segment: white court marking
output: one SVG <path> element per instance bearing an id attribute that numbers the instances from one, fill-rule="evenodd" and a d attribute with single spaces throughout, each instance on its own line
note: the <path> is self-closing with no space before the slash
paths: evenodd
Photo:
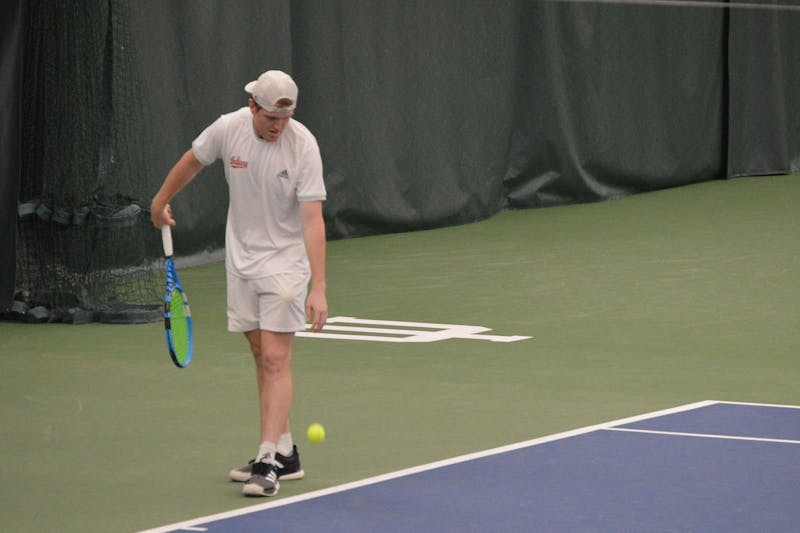
<path id="1" fill-rule="evenodd" d="M 619 428 L 612 427 L 608 428 L 602 428 L 606 431 L 628 432 L 686 437 L 709 438 L 715 439 L 734 440 L 765 442 L 800 444 L 798 440 L 779 439 L 755 437 L 746 437 L 730 435 L 707 434 L 693 433 L 677 432 L 658 430 L 649 430 L 626 428 Z"/>
<path id="2" fill-rule="evenodd" d="M 529 336 L 512 336 L 484 335 L 492 329 L 478 326 L 416 322 L 364 319 L 353 317 L 330 317 L 321 333 L 303 332 L 298 332 L 296 336 L 320 339 L 332 339 L 403 343 L 424 343 L 455 339 L 478 340 L 507 343 L 533 338 Z M 327 333 L 330 331 L 346 332 L 348 333 Z"/>

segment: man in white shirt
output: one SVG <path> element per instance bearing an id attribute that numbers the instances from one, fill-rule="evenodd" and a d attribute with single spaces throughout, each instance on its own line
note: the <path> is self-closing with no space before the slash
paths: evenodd
<path id="1" fill-rule="evenodd" d="M 253 496 L 271 496 L 278 493 L 279 479 L 298 479 L 304 476 L 290 431 L 289 420 L 293 392 L 291 357 L 295 332 L 304 330 L 308 319 L 312 331 L 319 332 L 327 320 L 325 257 L 326 242 L 321 203 L 326 199 L 320 153 L 316 140 L 307 128 L 292 118 L 297 102 L 298 89 L 291 76 L 271 69 L 244 87 L 250 95 L 248 106 L 221 116 L 197 137 L 190 148 L 172 168 L 151 204 L 151 221 L 156 228 L 175 224 L 168 202 L 206 166 L 218 159 L 223 161 L 230 196 L 226 227 L 227 314 L 229 331 L 244 332 L 254 357 L 259 394 L 261 422 L 261 444 L 255 459 L 249 465 L 230 471 L 231 479 L 244 482 L 243 494 Z"/>

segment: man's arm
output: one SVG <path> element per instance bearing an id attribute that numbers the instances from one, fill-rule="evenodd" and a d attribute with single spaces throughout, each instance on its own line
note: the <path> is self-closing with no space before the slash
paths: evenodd
<path id="1" fill-rule="evenodd" d="M 202 163 L 195 157 L 191 147 L 180 159 L 170 171 L 160 189 L 151 202 L 151 221 L 156 228 L 161 228 L 164 224 L 175 225 L 175 221 L 172 217 L 169 201 L 181 190 L 204 168 Z"/>
<path id="2" fill-rule="evenodd" d="M 311 286 L 306 303 L 307 320 L 312 321 L 312 333 L 321 331 L 328 317 L 328 310 L 326 292 L 326 237 L 321 201 L 312 201 L 310 202 L 300 202 L 302 228 L 305 246 L 311 270 Z"/>

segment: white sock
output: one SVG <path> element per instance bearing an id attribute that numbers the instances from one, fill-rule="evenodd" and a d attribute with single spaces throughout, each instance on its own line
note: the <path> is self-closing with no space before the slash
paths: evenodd
<path id="1" fill-rule="evenodd" d="M 281 434 L 277 445 L 277 452 L 286 457 L 290 457 L 293 453 L 293 442 L 292 437 L 290 432 L 288 433 Z"/>
<path id="2" fill-rule="evenodd" d="M 264 441 L 266 442 L 262 442 L 259 448 L 258 454 L 256 458 L 256 462 L 262 461 L 263 459 L 268 458 L 275 459 L 276 447 L 275 443 Z"/>

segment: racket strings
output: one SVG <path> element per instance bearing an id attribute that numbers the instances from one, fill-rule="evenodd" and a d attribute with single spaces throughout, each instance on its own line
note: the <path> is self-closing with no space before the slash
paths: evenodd
<path id="1" fill-rule="evenodd" d="M 190 310 L 187 302 L 180 291 L 176 289 L 172 291 L 172 297 L 170 307 L 170 326 L 172 341 L 172 347 L 175 355 L 180 362 L 186 362 L 191 356 L 191 339 Z"/>

